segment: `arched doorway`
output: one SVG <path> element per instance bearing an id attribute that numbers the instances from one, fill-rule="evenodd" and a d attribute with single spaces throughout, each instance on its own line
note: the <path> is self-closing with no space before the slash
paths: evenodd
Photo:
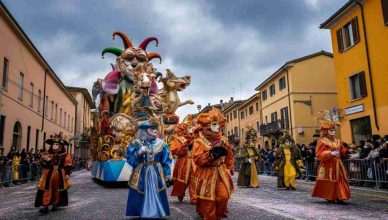
<path id="1" fill-rule="evenodd" d="M 21 151 L 21 147 L 22 133 L 22 128 L 21 123 L 17 121 L 14 126 L 13 131 L 12 148 L 14 148 L 19 151 Z"/>

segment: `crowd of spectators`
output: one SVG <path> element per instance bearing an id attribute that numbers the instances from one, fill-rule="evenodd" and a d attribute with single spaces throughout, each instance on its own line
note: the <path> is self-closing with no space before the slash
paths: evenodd
<path id="1" fill-rule="evenodd" d="M 39 179 L 41 168 L 41 156 L 44 151 L 43 149 L 37 150 L 33 148 L 28 151 L 27 152 L 25 148 L 20 151 L 14 148 L 12 148 L 6 155 L 4 148 L 0 146 L 0 186 L 6 186 L 6 187 L 18 185 Z M 79 170 L 83 169 L 87 167 L 87 161 L 79 157 L 73 156 L 73 170 Z"/>

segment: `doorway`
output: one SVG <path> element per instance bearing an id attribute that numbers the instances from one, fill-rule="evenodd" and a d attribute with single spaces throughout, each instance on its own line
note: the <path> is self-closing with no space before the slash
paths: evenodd
<path id="1" fill-rule="evenodd" d="M 358 145 L 361 140 L 366 141 L 366 140 L 371 138 L 372 134 L 371 124 L 370 120 L 370 116 L 366 116 L 368 117 L 357 118 L 357 119 L 350 120 L 352 136 L 352 140 Z"/>
<path id="2" fill-rule="evenodd" d="M 12 148 L 16 149 L 17 151 L 21 151 L 21 146 L 22 132 L 22 128 L 21 123 L 17 121 L 14 126 L 13 131 Z"/>

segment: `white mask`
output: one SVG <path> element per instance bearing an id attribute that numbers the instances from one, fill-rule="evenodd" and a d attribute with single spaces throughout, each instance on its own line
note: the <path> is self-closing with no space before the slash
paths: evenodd
<path id="1" fill-rule="evenodd" d="M 148 128 L 147 131 L 148 135 L 152 136 L 153 137 L 157 137 L 158 133 L 158 129 L 156 128 Z"/>
<path id="2" fill-rule="evenodd" d="M 330 130 L 328 131 L 329 135 L 334 136 L 335 136 L 335 132 L 336 134 L 335 130 Z"/>
<path id="3" fill-rule="evenodd" d="M 212 124 L 211 127 L 211 131 L 215 133 L 219 132 L 219 124 Z"/>
<path id="4" fill-rule="evenodd" d="M 285 145 L 288 146 L 290 146 L 290 142 L 289 141 L 285 141 Z"/>
<path id="5" fill-rule="evenodd" d="M 53 149 L 56 150 L 60 147 L 59 146 L 56 142 L 54 145 L 53 143 Z"/>

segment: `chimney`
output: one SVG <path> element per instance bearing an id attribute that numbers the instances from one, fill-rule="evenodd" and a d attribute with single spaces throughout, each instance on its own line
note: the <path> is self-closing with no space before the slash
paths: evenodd
<path id="1" fill-rule="evenodd" d="M 230 97 L 230 102 L 233 102 L 234 100 L 234 98 L 232 97 Z"/>
<path id="2" fill-rule="evenodd" d="M 220 103 L 221 104 L 223 104 L 223 100 L 221 98 Z"/>
<path id="3" fill-rule="evenodd" d="M 208 102 L 208 106 L 211 106 L 210 102 L 209 104 Z"/>

